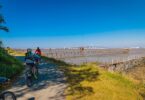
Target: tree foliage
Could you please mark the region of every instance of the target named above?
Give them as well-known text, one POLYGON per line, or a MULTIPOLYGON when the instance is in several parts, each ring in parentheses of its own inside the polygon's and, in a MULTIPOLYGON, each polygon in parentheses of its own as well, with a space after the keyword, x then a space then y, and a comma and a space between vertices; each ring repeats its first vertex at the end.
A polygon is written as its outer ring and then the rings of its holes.
MULTIPOLYGON (((2 14, 0 12, 0 30, 2 30, 8 32, 9 32, 9 31, 8 27, 4 26, 5 22, 5 20, 2 14)), ((0 10, 2 8, 1 4, 0 6, 0 10)))
MULTIPOLYGON (((8 32, 9 32, 9 31, 8 27, 4 26, 5 22, 6 23, 4 18, 2 14, 0 12, 0 30, 2 30, 8 32)), ((2 41, 0 39, 0 50, 2 46, 2 41)), ((0 6, 0 10, 2 8, 1 4, 0 6)))

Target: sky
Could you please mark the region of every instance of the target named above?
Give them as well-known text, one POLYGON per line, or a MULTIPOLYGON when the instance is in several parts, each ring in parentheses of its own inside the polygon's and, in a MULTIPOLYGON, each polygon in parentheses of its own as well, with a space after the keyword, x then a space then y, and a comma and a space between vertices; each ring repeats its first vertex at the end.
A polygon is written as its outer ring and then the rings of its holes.
POLYGON ((4 16, 6 21, 6 25, 9 27, 10 31, 9 33, 3 32, 5 31, 0 31, 0 38, 4 43, 5 46, 9 46, 15 48, 34 48, 38 46, 42 48, 54 48, 73 47, 86 46, 109 47, 117 48, 120 47, 137 47, 135 46, 145 47, 145 5, 145 0, 0 0, 0 4, 4 7, 0 11, 4 16))

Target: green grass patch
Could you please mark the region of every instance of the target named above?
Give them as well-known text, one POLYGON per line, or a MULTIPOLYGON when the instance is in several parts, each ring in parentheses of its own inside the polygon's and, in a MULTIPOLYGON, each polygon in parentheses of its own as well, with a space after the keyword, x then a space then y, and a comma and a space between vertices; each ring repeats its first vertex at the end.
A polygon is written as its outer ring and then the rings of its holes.
MULTIPOLYGON (((8 52, 2 48, 0 48, 0 76, 2 77, 6 77, 12 80, 14 80, 18 75, 19 77, 19 74, 23 71, 24 67, 22 64, 22 63, 12 56, 8 54, 8 52)), ((0 90, 4 89, 3 88, 3 86, 0 86, 0 90)))

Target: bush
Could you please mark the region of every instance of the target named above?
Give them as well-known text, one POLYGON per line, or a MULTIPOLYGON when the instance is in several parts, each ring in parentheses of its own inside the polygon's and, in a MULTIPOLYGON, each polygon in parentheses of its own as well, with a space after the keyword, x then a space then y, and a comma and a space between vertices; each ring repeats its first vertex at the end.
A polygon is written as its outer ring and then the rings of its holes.
POLYGON ((2 48, 0 48, 0 76, 7 77, 8 78, 12 78, 18 74, 22 72, 23 68, 23 67, 22 63, 12 56, 11 56, 2 48))

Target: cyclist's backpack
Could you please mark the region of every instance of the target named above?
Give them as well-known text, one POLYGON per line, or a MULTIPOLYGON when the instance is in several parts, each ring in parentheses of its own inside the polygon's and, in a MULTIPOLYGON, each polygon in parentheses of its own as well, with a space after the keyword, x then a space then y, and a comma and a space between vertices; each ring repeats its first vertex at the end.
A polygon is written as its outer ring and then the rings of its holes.
POLYGON ((25 55, 25 59, 28 59, 33 60, 33 58, 32 53, 26 53, 25 55))

